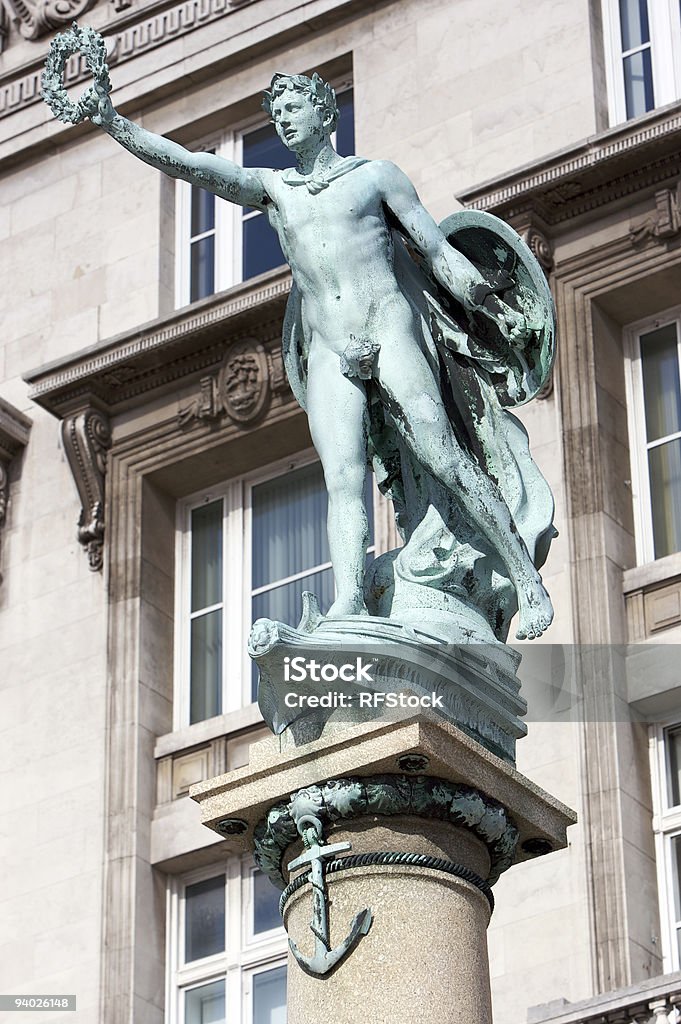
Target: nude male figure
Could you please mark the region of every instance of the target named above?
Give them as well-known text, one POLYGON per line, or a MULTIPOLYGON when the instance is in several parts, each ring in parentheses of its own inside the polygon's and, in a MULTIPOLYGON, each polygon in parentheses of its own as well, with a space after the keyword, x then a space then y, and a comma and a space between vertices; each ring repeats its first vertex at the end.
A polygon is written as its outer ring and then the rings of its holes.
MULTIPOLYGON (((309 340, 307 409, 313 442, 322 462, 329 499, 328 536, 338 596, 327 615, 341 617, 364 612, 363 580, 368 531, 363 492, 367 458, 366 391, 361 372, 350 376, 340 370, 351 338, 359 339, 374 359, 364 357, 362 369, 368 369, 397 430, 419 463, 456 496, 456 500, 503 559, 519 599, 519 638, 540 636, 554 617, 551 602, 497 485, 462 448, 452 430, 434 374, 415 340, 419 329, 413 311, 397 283, 393 267, 393 241, 386 211, 390 212, 428 264, 434 277, 467 308, 472 308, 474 287, 484 282, 475 267, 447 242, 404 173, 390 161, 352 161, 347 173, 330 140, 338 115, 333 92, 319 77, 275 76, 265 102, 282 143, 296 154, 298 171, 244 168, 212 154, 190 152, 167 139, 148 132, 117 114, 103 90, 94 120, 131 153, 164 172, 207 189, 224 200, 265 211, 278 236, 301 297, 304 331, 309 340)), ((514 342, 526 330, 524 318, 496 299, 494 314, 504 335, 514 342)))

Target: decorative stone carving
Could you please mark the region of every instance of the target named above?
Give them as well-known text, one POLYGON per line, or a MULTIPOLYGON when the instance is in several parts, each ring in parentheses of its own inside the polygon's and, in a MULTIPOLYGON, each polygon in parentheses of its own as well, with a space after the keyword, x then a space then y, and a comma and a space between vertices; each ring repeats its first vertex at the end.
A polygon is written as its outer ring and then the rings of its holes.
POLYGON ((531 224, 524 232, 521 232, 521 236, 535 257, 546 274, 553 268, 553 249, 551 243, 544 233, 531 224))
POLYGON ((267 359, 262 345, 246 342, 242 342, 230 349, 225 364, 218 377, 217 386, 217 396, 227 414, 234 420, 244 423, 257 419, 262 412, 268 397, 268 388, 269 376, 267 359))
MULTIPOLYGON (((257 0, 204 0, 197 4, 196 0, 183 0, 175 5, 134 23, 107 37, 109 48, 109 61, 113 65, 135 58, 139 53, 154 49, 175 38, 183 36, 239 10, 257 0)), ((69 24, 73 19, 93 7, 97 0, 0 0, 0 10, 5 10, 24 36, 31 39, 38 38, 54 27, 69 24)), ((20 77, 0 86, 0 119, 40 99, 40 67, 35 67, 20 77)), ((72 84, 89 77, 83 61, 67 72, 67 83, 72 84)), ((117 14, 132 7, 131 0, 112 0, 113 9, 117 14)))
POLYGON ((12 21, 16 24, 21 35, 28 39, 36 39, 55 29, 68 25, 94 6, 97 0, 0 0, 12 21))
POLYGON ((201 378, 199 395, 190 405, 180 410, 179 420, 182 425, 190 424, 194 420, 211 420, 226 416, 239 423, 246 424, 256 421, 263 414, 269 399, 269 364, 263 345, 251 340, 244 340, 230 347, 222 367, 217 374, 201 378))
POLYGON ((67 417, 62 422, 62 437, 66 454, 82 504, 78 525, 78 541, 87 551, 90 570, 97 571, 102 568, 104 531, 105 483, 107 452, 112 440, 108 420, 99 409, 90 408, 67 417))
POLYGON ((630 240, 634 246, 641 246, 650 241, 665 240, 676 237, 681 230, 681 183, 672 189, 668 188, 660 190, 655 193, 655 213, 644 219, 631 224, 629 234, 630 240))

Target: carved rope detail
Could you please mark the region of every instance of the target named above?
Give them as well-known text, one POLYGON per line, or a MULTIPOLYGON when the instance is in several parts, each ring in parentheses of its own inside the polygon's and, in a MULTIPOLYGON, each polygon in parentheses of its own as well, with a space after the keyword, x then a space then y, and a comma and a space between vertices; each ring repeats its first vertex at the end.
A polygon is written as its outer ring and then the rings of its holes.
POLYGON ((0 0, 10 18, 17 26, 22 36, 34 40, 53 30, 69 24, 93 7, 98 0, 0 0))
POLYGON ((108 420, 100 410, 90 409, 62 420, 62 437, 66 454, 82 505, 78 526, 78 541, 87 551, 90 569, 95 572, 102 568, 103 561, 105 482, 107 452, 112 440, 108 420))
POLYGON ((329 780, 321 786, 311 786, 294 793, 289 803, 280 803, 271 808, 266 819, 259 823, 254 832, 255 860, 277 888, 285 885, 282 863, 286 849, 300 837, 296 821, 303 817, 316 817, 326 830, 340 821, 368 815, 413 815, 440 819, 468 829, 487 846, 491 860, 491 870, 487 882, 492 885, 512 863, 519 833, 503 807, 472 788, 432 777, 397 775, 378 775, 365 778, 348 778, 329 780))

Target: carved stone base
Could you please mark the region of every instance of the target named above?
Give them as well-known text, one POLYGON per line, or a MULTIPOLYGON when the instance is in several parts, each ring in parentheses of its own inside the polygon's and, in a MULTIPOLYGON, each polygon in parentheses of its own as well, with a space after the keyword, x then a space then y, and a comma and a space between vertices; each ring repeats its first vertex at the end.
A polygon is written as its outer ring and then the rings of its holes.
POLYGON ((275 734, 286 733, 286 741, 299 745, 321 736, 329 722, 362 722, 409 716, 409 712, 383 701, 371 706, 362 703, 362 694, 409 695, 425 700, 421 707, 434 706, 435 713, 482 743, 487 749, 515 765, 515 744, 527 731, 521 719, 527 709, 516 673, 521 655, 506 646, 495 642, 485 643, 451 644, 438 633, 436 620, 428 633, 411 623, 370 616, 355 616, 344 619, 318 619, 307 606, 299 629, 265 618, 254 623, 248 649, 259 670, 258 702, 265 720, 275 734), (295 658, 318 661, 329 668, 329 675, 300 685, 285 667, 295 658), (328 681, 338 667, 358 664, 371 665, 370 678, 328 681), (328 707, 314 707, 302 702, 304 697, 330 695, 328 707))
POLYGON ((190 795, 200 803, 203 822, 224 837, 226 847, 237 854, 257 848, 259 861, 284 890, 282 912, 292 945, 288 978, 288 1024, 383 1024, 388 1020, 457 1022, 474 1019, 486 1024, 491 1021, 486 935, 493 902, 489 886, 510 864, 566 847, 566 827, 576 819, 571 811, 519 775, 514 769, 451 724, 415 718, 399 722, 331 726, 320 739, 297 747, 275 736, 252 747, 250 765, 193 787, 190 795), (324 971, 324 948, 331 958, 341 950, 331 969, 324 971), (342 950, 360 921, 359 935, 342 950), (326 931, 327 945, 318 939, 326 931), (325 915, 327 928, 318 928, 325 915))

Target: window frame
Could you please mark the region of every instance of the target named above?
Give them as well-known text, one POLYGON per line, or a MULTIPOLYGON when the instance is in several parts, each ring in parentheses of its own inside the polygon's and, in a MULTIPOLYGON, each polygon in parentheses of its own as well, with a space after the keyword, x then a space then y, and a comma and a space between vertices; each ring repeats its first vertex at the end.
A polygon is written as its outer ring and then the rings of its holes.
MULTIPOLYGON (((678 0, 648 0, 648 14, 654 103, 651 111, 681 98, 681 14, 678 0)), ((636 47, 629 51, 623 51, 622 44, 619 0, 602 0, 603 34, 609 121, 611 127, 634 119, 627 116, 623 64, 624 56, 645 47, 636 47)))
POLYGON ((184 729, 190 725, 190 649, 188 624, 191 616, 190 599, 191 510, 203 504, 222 498, 226 504, 223 516, 223 608, 227 610, 223 627, 222 698, 222 715, 251 705, 251 663, 245 644, 245 624, 250 622, 252 551, 250 524, 253 488, 259 484, 320 461, 314 448, 308 448, 294 455, 285 457, 209 488, 195 492, 178 502, 176 518, 176 564, 178 568, 175 591, 175 621, 177 625, 174 659, 174 731, 184 729), (229 668, 238 663, 230 659, 230 651, 240 651, 241 689, 229 688, 229 668), (234 566, 241 564, 241 573, 234 572, 234 566))
POLYGON ((245 944, 247 915, 253 910, 253 876, 255 872, 250 855, 236 856, 232 855, 181 875, 168 876, 166 891, 166 981, 165 1024, 184 1024, 183 1004, 185 993, 194 988, 224 979, 226 1019, 244 1024, 252 1024, 252 975, 287 965, 288 944, 284 926, 265 933, 263 939, 245 944), (225 875, 225 951, 186 964, 183 959, 185 910, 185 892, 188 885, 221 875, 225 875))
POLYGON ((624 328, 625 378, 631 469, 631 480, 637 564, 641 565, 656 561, 653 530, 652 501, 648 460, 648 449, 640 341, 642 335, 672 323, 676 323, 679 374, 681 379, 681 306, 675 306, 628 325, 624 328))
POLYGON ((661 949, 663 961, 663 974, 681 970, 681 960, 674 908, 674 872, 672 860, 672 840, 681 834, 681 802, 673 807, 669 803, 669 749, 665 739, 667 733, 673 729, 681 726, 681 715, 677 712, 650 726, 649 740, 653 805, 653 827, 658 889, 661 949))
MULTIPOLYGON (((215 201, 215 286, 213 294, 243 283, 243 210, 239 205, 225 201, 215 201)), ((176 178, 175 185, 175 308, 179 309, 191 304, 191 265, 190 256, 191 232, 191 191, 193 186, 188 182, 176 178)), ((270 123, 262 112, 239 121, 230 128, 214 132, 203 137, 190 147, 192 151, 201 152, 215 151, 216 155, 243 165, 243 137, 270 123)), ((352 79, 345 79, 335 88, 338 95, 353 88, 352 79)), ((330 137, 335 145, 335 132, 330 137)))

